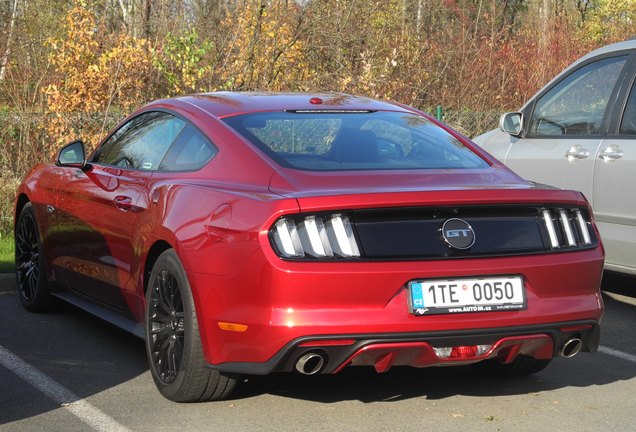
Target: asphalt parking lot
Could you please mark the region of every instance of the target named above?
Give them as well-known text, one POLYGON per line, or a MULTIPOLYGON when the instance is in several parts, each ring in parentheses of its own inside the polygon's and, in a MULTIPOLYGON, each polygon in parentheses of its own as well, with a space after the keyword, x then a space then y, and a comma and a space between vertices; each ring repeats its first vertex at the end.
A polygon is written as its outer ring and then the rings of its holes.
POLYGON ((607 274, 603 286, 606 309, 603 325, 600 353, 582 353, 571 359, 555 359, 547 369, 532 377, 510 380, 485 378, 474 374, 470 367, 420 369, 396 368, 381 376, 365 368, 351 368, 338 375, 309 377, 288 375, 249 378, 243 383, 232 400, 198 404, 176 404, 163 399, 155 388, 147 368, 143 341, 70 306, 63 306, 55 313, 31 314, 22 309, 15 296, 13 276, 0 275, 0 431, 170 431, 455 431, 634 431, 636 425, 636 279, 607 274))

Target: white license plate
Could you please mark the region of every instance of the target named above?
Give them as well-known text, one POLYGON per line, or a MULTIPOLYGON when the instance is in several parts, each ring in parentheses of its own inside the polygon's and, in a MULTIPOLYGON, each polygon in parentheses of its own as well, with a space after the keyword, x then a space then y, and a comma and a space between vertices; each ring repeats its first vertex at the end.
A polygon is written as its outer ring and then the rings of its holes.
POLYGON ((409 283, 410 304, 411 312, 416 315, 444 314, 478 312, 507 311, 526 309, 526 301, 524 284, 521 276, 502 276, 496 277, 445 279, 417 280, 409 283))

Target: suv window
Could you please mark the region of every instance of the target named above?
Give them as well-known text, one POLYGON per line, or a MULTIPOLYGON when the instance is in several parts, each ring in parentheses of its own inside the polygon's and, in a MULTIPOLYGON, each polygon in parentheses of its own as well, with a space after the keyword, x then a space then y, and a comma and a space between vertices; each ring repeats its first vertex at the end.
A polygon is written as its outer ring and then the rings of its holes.
POLYGON ((188 124, 172 146, 159 166, 159 170, 164 171, 184 171, 197 170, 207 163, 218 151, 214 145, 200 132, 193 126, 188 124))
POLYGON ((159 167, 159 163, 164 157, 169 147, 186 125, 184 121, 170 114, 159 112, 148 112, 135 117, 121 127, 102 144, 93 158, 92 162, 130 169, 149 170, 155 170, 159 167))
POLYGON ((636 81, 632 86, 630 94, 623 116, 621 123, 620 132, 622 134, 636 134, 636 81))
POLYGON ((534 109, 530 122, 529 133, 533 135, 592 135, 600 133, 600 128, 608 102, 622 69, 626 62, 627 55, 604 59, 585 65, 566 77, 538 100, 534 109))

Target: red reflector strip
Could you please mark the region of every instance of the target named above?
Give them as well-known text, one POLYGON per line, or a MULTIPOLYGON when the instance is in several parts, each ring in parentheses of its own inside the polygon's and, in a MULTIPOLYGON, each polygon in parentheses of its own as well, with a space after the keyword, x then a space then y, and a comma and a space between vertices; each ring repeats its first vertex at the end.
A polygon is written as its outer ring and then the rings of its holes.
POLYGON ((560 330, 562 332, 570 332, 588 330, 592 328, 593 326, 589 324, 584 324, 582 325, 573 326, 565 327, 561 327, 560 330))
POLYGON ((303 342, 297 346, 302 347, 307 347, 328 346, 346 346, 354 344, 357 341, 354 339, 335 339, 333 340, 316 340, 303 342))

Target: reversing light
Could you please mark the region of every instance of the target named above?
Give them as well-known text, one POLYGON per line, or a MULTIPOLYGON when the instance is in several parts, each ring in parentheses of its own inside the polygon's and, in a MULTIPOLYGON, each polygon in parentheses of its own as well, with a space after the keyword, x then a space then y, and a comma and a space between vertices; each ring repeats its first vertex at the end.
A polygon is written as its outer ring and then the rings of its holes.
POLYGON ((452 352, 453 347, 433 347, 433 349, 438 358, 442 359, 450 357, 452 352))
POLYGON ((284 258, 297 258, 310 257, 320 259, 338 257, 346 258, 359 257, 360 253, 350 220, 347 216, 338 214, 330 215, 314 215, 290 217, 283 218, 276 222, 271 231, 271 236, 277 252, 284 258))

